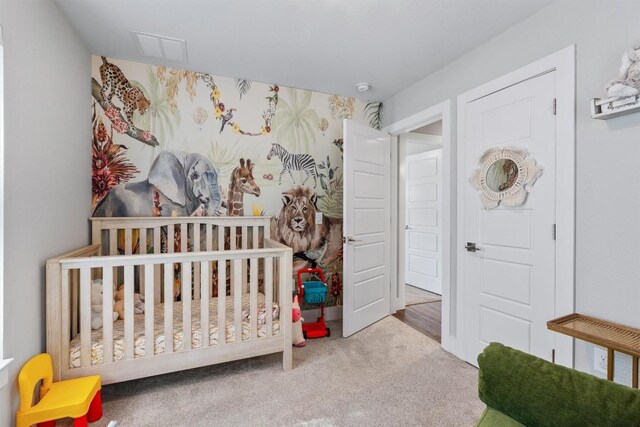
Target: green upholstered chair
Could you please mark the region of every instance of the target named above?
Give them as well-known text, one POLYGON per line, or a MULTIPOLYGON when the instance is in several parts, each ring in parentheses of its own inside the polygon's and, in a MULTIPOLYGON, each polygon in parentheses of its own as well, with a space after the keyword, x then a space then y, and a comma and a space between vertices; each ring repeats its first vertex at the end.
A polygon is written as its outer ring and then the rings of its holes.
POLYGON ((492 343, 478 357, 479 369, 479 397, 488 406, 477 425, 482 427, 493 426, 503 427, 518 426, 536 427, 540 426, 577 427, 610 427, 640 426, 640 391, 549 362, 497 343, 492 343))

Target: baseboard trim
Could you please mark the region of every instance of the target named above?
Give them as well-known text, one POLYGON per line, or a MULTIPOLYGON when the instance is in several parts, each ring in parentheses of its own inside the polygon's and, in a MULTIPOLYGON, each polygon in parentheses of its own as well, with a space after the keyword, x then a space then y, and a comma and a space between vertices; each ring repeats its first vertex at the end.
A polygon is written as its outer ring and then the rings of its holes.
MULTIPOLYGON (((342 306, 326 307, 325 310, 325 321, 341 320, 343 316, 342 306)), ((320 309, 314 309, 310 310, 302 310, 302 316, 306 322, 313 322, 317 319, 320 314, 320 309)))

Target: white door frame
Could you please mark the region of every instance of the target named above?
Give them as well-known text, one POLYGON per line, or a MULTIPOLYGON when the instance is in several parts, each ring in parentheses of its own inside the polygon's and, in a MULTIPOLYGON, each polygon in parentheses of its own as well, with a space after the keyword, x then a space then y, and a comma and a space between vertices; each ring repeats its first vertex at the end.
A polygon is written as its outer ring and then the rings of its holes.
POLYGON ((391 206, 396 208, 392 209, 391 222, 391 229, 397 232, 392 233, 391 246, 391 313, 404 308, 405 298, 405 291, 404 286, 398 286, 404 283, 404 246, 400 246, 398 236, 404 233, 405 218, 400 216, 398 195, 399 183, 399 168, 404 164, 404 159, 399 158, 398 144, 400 135, 435 122, 442 120, 443 178, 443 234, 444 238, 442 243, 443 257, 442 294, 442 319, 441 344, 444 349, 458 355, 456 342, 455 323, 452 328, 452 318, 455 322, 455 307, 456 299, 452 297, 451 280, 452 275, 451 258, 451 244, 454 240, 455 234, 455 225, 452 221, 452 202, 455 198, 452 192, 455 188, 455 152, 451 143, 451 104, 450 99, 442 102, 385 127, 383 131, 392 135, 392 142, 396 142, 391 151, 391 206))
MULTIPOLYGON (((552 71, 556 72, 556 164, 563 167, 556 166, 556 220, 557 228, 556 251, 556 278, 555 313, 556 317, 574 312, 575 276, 575 44, 568 47, 458 96, 457 101, 457 132, 459 152, 457 158, 458 175, 457 180, 457 208, 458 236, 456 240, 457 266, 457 307, 464 307, 465 286, 464 279, 465 258, 464 243, 464 186, 468 185, 468 177, 464 176, 464 167, 465 153, 463 148, 466 142, 465 127, 465 104, 521 82, 552 71)), ((574 356, 573 339, 563 335, 555 334, 555 362, 573 368, 574 356)), ((457 355, 464 354, 463 327, 458 327, 458 350, 457 355)), ((464 310, 458 309, 456 324, 462 326, 464 321, 464 310)))

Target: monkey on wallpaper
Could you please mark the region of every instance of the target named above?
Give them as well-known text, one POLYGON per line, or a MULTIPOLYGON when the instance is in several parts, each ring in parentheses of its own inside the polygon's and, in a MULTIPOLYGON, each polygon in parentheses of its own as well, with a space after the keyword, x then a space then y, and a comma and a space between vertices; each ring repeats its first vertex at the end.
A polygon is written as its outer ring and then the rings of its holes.
POLYGON ((118 66, 109 62, 103 55, 101 58, 103 63, 99 69, 102 82, 102 95, 105 101, 111 104, 111 101, 114 95, 121 101, 124 107, 124 113, 130 125, 133 126, 133 113, 136 109, 143 115, 150 105, 149 101, 144 95, 142 90, 132 85, 118 66))

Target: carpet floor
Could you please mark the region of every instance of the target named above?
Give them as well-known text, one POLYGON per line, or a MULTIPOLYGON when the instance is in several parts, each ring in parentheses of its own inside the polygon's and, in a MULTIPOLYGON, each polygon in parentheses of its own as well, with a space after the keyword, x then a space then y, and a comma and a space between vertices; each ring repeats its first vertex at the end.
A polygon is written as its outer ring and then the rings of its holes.
POLYGON ((94 425, 104 426, 111 420, 118 420, 118 427, 139 426, 410 426, 473 426, 482 413, 484 406, 477 396, 477 370, 442 350, 439 344, 391 316, 346 339, 341 338, 341 322, 331 322, 332 334, 330 338, 307 341, 307 346, 293 351, 294 358, 293 369, 286 373, 281 370, 281 356, 277 354, 143 379, 103 387, 104 418, 94 425))

